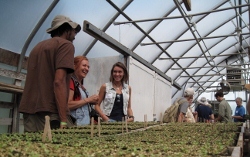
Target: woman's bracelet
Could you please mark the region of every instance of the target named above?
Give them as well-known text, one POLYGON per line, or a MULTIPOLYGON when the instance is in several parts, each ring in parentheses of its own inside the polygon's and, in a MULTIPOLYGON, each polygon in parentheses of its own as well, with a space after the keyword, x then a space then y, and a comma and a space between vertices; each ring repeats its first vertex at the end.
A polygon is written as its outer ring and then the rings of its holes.
POLYGON ((129 118, 133 118, 134 120, 134 116, 129 116, 129 118))

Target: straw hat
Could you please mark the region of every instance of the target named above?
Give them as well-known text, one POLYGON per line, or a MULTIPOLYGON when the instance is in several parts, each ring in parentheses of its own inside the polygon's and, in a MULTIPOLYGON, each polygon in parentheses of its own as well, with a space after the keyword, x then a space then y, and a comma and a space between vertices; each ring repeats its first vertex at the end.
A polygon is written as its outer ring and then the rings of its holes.
POLYGON ((211 108, 212 108, 212 105, 208 103, 207 106, 211 108))
POLYGON ((208 103, 206 98, 205 97, 201 97, 201 99, 196 101, 200 104, 207 105, 208 103))
POLYGON ((80 25, 72 21, 71 20, 71 19, 65 16, 61 15, 57 15, 53 20, 51 24, 51 28, 49 28, 45 31, 50 34, 51 32, 61 26, 62 24, 67 23, 74 29, 75 29, 78 33, 81 29, 80 25))

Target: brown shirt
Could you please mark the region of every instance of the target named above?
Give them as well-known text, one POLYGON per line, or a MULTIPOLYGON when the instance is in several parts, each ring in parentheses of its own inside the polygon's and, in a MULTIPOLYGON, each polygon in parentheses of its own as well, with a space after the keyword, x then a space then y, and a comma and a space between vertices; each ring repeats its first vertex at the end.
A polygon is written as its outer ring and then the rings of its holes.
MULTIPOLYGON (((69 41, 59 37, 56 37, 43 41, 39 43, 34 47, 29 56, 28 63, 27 75, 24 90, 20 104, 19 111, 25 113, 33 114, 37 112, 47 112, 58 113, 57 106, 55 101, 54 86, 55 71, 61 68, 66 69, 68 73, 72 73, 74 68, 74 48, 73 43, 69 41)), ((70 77, 68 74, 67 80, 67 84, 69 84, 70 77)))

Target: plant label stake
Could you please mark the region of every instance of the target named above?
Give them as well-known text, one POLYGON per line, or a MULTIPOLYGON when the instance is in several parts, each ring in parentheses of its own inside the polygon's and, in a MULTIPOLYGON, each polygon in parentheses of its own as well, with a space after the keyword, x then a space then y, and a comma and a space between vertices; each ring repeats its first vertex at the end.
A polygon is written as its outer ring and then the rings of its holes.
POLYGON ((98 117, 98 135, 100 138, 100 117, 98 117))
POLYGON ((47 136, 50 142, 52 141, 52 137, 50 123, 50 117, 49 116, 45 116, 45 121, 44 132, 42 138, 42 142, 45 142, 46 140, 46 138, 47 136))
POLYGON ((123 135, 124 125, 124 116, 122 119, 122 133, 123 135))
POLYGON ((127 120, 127 116, 125 116, 125 123, 126 131, 128 134, 128 131, 127 120))
POLYGON ((144 128, 148 127, 147 126, 147 115, 145 113, 144 118, 144 128))
POLYGON ((163 117, 161 112, 160 114, 160 124, 164 123, 163 122, 163 117))
POLYGON ((94 117, 91 117, 91 136, 93 139, 93 135, 94 123, 94 117))

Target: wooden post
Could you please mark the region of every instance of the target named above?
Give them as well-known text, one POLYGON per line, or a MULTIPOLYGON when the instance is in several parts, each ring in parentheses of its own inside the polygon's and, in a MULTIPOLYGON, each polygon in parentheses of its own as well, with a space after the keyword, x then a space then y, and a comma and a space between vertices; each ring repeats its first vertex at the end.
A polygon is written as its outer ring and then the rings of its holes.
POLYGON ((100 138, 100 117, 98 117, 98 135, 100 138))
POLYGON ((124 116, 122 119, 122 133, 123 135, 124 125, 124 116))
MULTIPOLYGON (((19 106, 21 99, 21 94, 17 93, 13 93, 14 98, 13 102, 14 104, 12 120, 13 120, 12 127, 12 133, 15 132, 13 133, 18 133, 19 131, 19 125, 20 117, 19 110, 19 106)), ((14 85, 21 87, 21 85, 22 81, 17 79, 15 79, 15 81, 14 85)))
POLYGON ((128 134, 128 129, 127 122, 128 124, 127 120, 127 116, 125 116, 125 123, 126 131, 128 134))
POLYGON ((93 138, 94 125, 94 117, 91 117, 91 137, 93 138))
POLYGON ((145 113, 144 118, 144 128, 148 127, 147 126, 147 115, 145 113))
POLYGON ((21 96, 23 95, 17 93, 12 95, 14 95, 14 103, 13 114, 12 118, 13 117, 12 132, 13 134, 13 132, 18 133, 19 131, 19 123, 20 119, 19 106, 21 100, 21 96))
POLYGON ((163 122, 163 117, 161 112, 160 114, 160 124, 164 123, 163 122))

